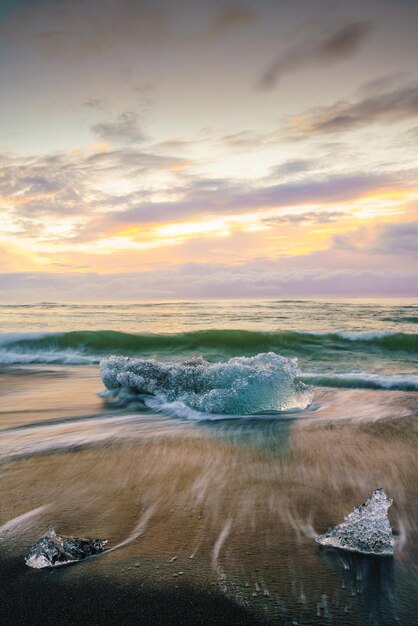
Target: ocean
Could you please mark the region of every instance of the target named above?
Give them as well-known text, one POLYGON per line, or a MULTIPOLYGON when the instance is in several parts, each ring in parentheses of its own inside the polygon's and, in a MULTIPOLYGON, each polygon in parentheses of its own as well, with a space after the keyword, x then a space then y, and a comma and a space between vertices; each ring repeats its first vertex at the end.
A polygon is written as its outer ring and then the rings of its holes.
POLYGON ((295 624, 373 625, 416 624, 418 569, 417 505, 418 447, 418 299, 384 299, 304 300, 300 299, 121 303, 45 303, 0 305, 0 509, 1 606, 7 623, 124 623, 176 624, 295 624), (388 513, 396 537, 394 557, 368 556, 321 547, 313 540, 369 497, 379 487, 394 501, 388 513), (29 546, 50 527, 66 535, 107 538, 111 551, 76 566, 33 572, 23 562, 29 546), (78 609, 72 598, 95 589, 94 598, 86 608, 85 621, 77 621, 78 609), (61 622, 44 618, 52 590, 61 622), (126 609, 122 622, 112 617, 122 601, 126 609), (17 600, 30 589, 31 606, 17 600))

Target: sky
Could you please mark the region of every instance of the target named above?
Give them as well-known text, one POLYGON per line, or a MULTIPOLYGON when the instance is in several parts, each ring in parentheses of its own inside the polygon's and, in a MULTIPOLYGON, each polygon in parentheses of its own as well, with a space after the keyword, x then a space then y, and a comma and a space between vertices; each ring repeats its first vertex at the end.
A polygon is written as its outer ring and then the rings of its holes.
POLYGON ((2 302, 216 298, 243 297, 418 296, 418 1, 412 0, 235 0, 0 0, 0 298, 2 302))

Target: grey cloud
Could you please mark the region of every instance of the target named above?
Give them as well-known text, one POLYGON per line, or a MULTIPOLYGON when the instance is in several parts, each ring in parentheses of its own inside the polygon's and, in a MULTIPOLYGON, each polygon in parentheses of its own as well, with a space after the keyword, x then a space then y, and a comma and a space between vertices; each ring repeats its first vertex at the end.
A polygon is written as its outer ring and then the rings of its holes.
POLYGON ((234 29, 243 27, 257 20, 258 14, 256 10, 247 6, 236 4, 228 5, 221 9, 207 29, 202 38, 211 41, 225 34, 234 29))
POLYGON ((356 52, 364 42, 371 29, 370 22, 363 21, 359 22, 352 22, 324 37, 314 39, 310 38, 301 41, 290 47, 274 59, 259 79, 258 86, 264 89, 271 89, 285 75, 314 64, 332 64, 350 57, 356 52))
POLYGON ((86 225, 81 227, 76 237, 76 241, 86 241, 105 234, 125 224, 137 225, 180 220, 190 217, 211 216, 219 213, 226 214, 243 213, 272 207, 279 208, 299 203, 314 202, 329 203, 356 198, 365 193, 381 187, 383 182, 387 184, 394 181, 386 174, 384 178, 377 175, 354 175, 310 180, 297 183, 289 183, 257 187, 252 187, 226 180, 195 180, 182 189, 178 188, 177 193, 182 196, 180 199, 166 202, 154 202, 150 199, 138 198, 133 194, 122 203, 120 199, 116 203, 118 209, 113 211, 109 210, 100 219, 97 215, 86 225))
POLYGON ((392 254, 408 256, 418 260, 418 220, 413 222, 383 225, 379 230, 376 239, 370 251, 383 254, 392 254))
POLYGON ((405 80, 409 73, 402 71, 396 71, 371 79, 360 85, 357 93, 362 97, 374 95, 394 89, 398 88, 401 83, 405 83, 405 80))
POLYGON ((309 136, 313 134, 330 134, 342 132, 361 127, 372 123, 381 122, 387 123, 418 118, 418 85, 411 85, 397 89, 391 92, 381 93, 352 102, 339 102, 329 107, 324 107, 301 116, 300 124, 284 129, 290 136, 309 136))
POLYGON ((302 173, 306 172, 313 169, 317 169, 318 165, 318 160, 312 159, 293 159, 279 165, 275 167, 271 173, 272 176, 285 176, 302 173))
POLYGON ((96 110, 101 110, 105 107, 105 103, 102 99, 98 98, 91 98, 86 101, 83 104, 84 107, 96 110))
POLYGON ((354 252, 358 250, 357 242, 352 234, 338 234, 333 237, 333 246, 335 249, 347 251, 354 252))
POLYGON ((136 2, 129 0, 108 0, 104 2, 85 2, 81 0, 63 0, 58 3, 43 3, 45 6, 27 7, 15 16, 11 16, 7 27, 18 37, 24 38, 32 32, 32 38, 44 56, 51 58, 57 57, 72 59, 98 55, 121 45, 139 45, 152 46, 161 45, 169 38, 170 26, 166 13, 161 3, 154 3, 146 1, 136 2), (38 30, 44 19, 50 27, 47 31, 38 30))
POLYGON ((81 169, 58 155, 53 156, 29 158, 3 157, 0 167, 0 194, 8 197, 16 203, 15 212, 18 217, 35 221, 39 216, 58 211, 62 215, 76 213, 81 207, 84 174, 81 169))
POLYGON ((224 135, 220 138, 220 142, 226 145, 230 148, 238 150, 251 148, 249 149, 253 150, 260 145, 266 142, 269 138, 264 135, 250 130, 244 130, 239 132, 230 134, 224 135))
POLYGON ((21 234, 41 236, 43 228, 51 220, 69 217, 85 219, 86 215, 100 214, 107 210, 128 208, 135 202, 149 200, 151 193, 144 182, 142 190, 133 196, 127 194, 122 197, 96 189, 97 183, 110 177, 135 179, 140 183, 142 177, 157 171, 164 172, 189 162, 180 158, 137 151, 133 147, 96 153, 82 152, 78 154, 58 153, 34 157, 21 157, 5 154, 0 156, 0 195, 9 198, 13 206, 10 210, 10 219, 21 234))
POLYGON ((344 269, 338 270, 315 269, 305 270, 285 269, 282 262, 259 259, 238 266, 193 264, 188 264, 175 268, 139 273, 104 275, 89 273, 0 273, 0 291, 3 301, 26 301, 29 292, 33 301, 38 300, 72 301, 83 300, 108 300, 111 293, 114 300, 140 300, 154 298, 162 298, 261 297, 316 296, 418 296, 417 276, 412 272, 400 272, 344 269))
POLYGON ((198 181, 192 186, 185 190, 183 199, 178 201, 147 204, 131 208, 128 212, 114 212, 113 217, 117 222, 144 223, 162 220, 177 219, 191 215, 235 212, 242 212, 262 208, 307 202, 326 202, 341 201, 356 197, 379 186, 384 180, 387 185, 390 177, 381 178, 377 175, 352 175, 306 181, 299 183, 287 183, 258 188, 246 188, 227 181, 198 181))
POLYGON ((135 175, 142 172, 149 172, 153 170, 162 171, 177 166, 185 165, 189 162, 179 157, 175 157, 139 151, 132 147, 125 146, 118 149, 102 152, 97 152, 86 156, 81 162, 92 168, 92 173, 94 173, 97 167, 99 171, 111 171, 126 175, 135 175))
POLYGON ((337 250, 342 250, 354 253, 359 252, 369 254, 376 254, 386 256, 406 257, 418 261, 418 220, 406 222, 382 224, 372 231, 369 229, 358 229, 351 233, 335 235, 333 239, 333 248, 337 250))
POLYGON ((119 143, 138 143, 143 142, 146 138, 140 124, 140 116, 136 113, 132 111, 128 111, 120 114, 115 120, 98 123, 92 126, 92 130, 103 140, 119 143))
POLYGON ((345 217, 347 214, 342 211, 311 211, 297 214, 286 214, 272 218, 267 218, 262 221, 268 225, 273 226, 284 223, 291 223, 295 224, 302 223, 329 223, 345 217))
POLYGON ((257 18, 257 10, 239 3, 222 5, 214 15, 207 15, 207 0, 191 2, 180 0, 107 0, 59 0, 59 2, 44 2, 28 3, 10 14, 2 26, 0 22, 0 34, 20 45, 30 42, 31 48, 40 53, 46 59, 73 62, 96 57, 111 52, 117 54, 120 49, 134 48, 157 49, 166 48, 181 41, 194 43, 211 42, 235 29, 241 28, 257 18), (207 17, 202 25, 200 18, 202 14, 207 17))
POLYGON ((184 140, 179 138, 177 139, 169 139, 154 145, 153 148, 157 150, 161 150, 178 153, 181 151, 185 151, 194 145, 195 142, 184 140))
POLYGON ((412 139, 413 141, 417 141, 418 139, 418 126, 408 130, 405 134, 408 139, 412 139))

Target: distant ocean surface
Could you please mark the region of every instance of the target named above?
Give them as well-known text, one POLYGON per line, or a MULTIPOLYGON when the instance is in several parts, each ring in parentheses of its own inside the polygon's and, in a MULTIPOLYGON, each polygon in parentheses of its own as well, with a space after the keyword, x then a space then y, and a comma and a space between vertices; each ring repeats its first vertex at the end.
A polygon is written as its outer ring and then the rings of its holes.
MULTIPOLYGON (((82 582, 82 589, 96 589, 97 580, 150 588, 178 594, 178 588, 205 594, 211 588, 228 600, 241 617, 215 619, 218 624, 332 624, 336 626, 416 624, 418 572, 417 486, 418 464, 418 300, 381 299, 302 300, 249 300, 90 304, 0 304, 0 583, 4 615, 16 616, 29 579, 23 558, 28 546, 50 526, 63 534, 107 538, 113 553, 56 573, 52 576, 29 578, 39 607, 31 607, 35 621, 44 614, 43 598, 82 582), (383 488, 395 502, 388 512, 396 535, 395 558, 349 556, 317 546, 313 537, 339 522, 377 488, 383 488)), ((75 623, 76 606, 69 610, 66 623, 75 623)), ((105 593, 98 604, 107 604, 105 593)))

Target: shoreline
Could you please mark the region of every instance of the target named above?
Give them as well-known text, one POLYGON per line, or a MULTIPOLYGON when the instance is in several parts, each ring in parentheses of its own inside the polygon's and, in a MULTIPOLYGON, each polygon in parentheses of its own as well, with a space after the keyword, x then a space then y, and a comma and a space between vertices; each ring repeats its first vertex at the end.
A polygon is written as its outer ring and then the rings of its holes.
POLYGON ((325 621, 340 626, 362 626, 366 623, 413 625, 418 609, 415 591, 417 533, 415 505, 417 498, 418 397, 415 392, 315 387, 313 409, 281 419, 276 415, 207 421, 192 421, 143 409, 137 404, 123 408, 107 404, 97 394, 103 386, 95 366, 61 366, 10 369, 2 374, 0 447, 4 455, 14 453, 14 459, 3 458, 0 467, 0 525, 9 529, 0 533, 0 616, 7 625, 49 624, 107 626, 111 624, 194 625, 218 624, 228 626, 278 624, 319 625, 325 621), (343 520, 345 514, 366 500, 377 486, 395 500, 388 515, 402 545, 391 560, 340 554, 318 545, 313 538, 343 520), (109 539, 109 551, 91 560, 46 571, 30 570, 23 562, 29 548, 50 527, 65 535, 109 539))

